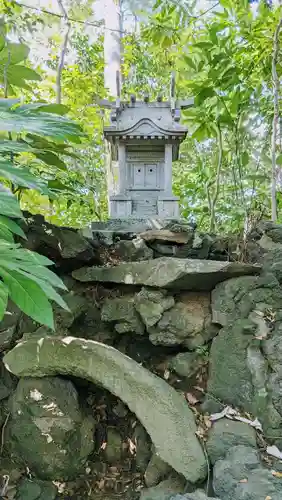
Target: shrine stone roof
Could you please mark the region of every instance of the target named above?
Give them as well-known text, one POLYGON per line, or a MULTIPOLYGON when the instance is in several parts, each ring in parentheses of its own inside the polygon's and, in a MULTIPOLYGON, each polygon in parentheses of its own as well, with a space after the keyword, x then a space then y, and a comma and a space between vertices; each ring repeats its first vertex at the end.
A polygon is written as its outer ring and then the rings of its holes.
POLYGON ((180 113, 180 109, 172 110, 170 102, 154 102, 150 103, 136 102, 132 104, 126 103, 122 103, 120 108, 112 114, 111 125, 104 128, 105 137, 115 142, 115 138, 122 139, 170 139, 178 141, 182 141, 186 136, 188 129, 179 123, 180 113))

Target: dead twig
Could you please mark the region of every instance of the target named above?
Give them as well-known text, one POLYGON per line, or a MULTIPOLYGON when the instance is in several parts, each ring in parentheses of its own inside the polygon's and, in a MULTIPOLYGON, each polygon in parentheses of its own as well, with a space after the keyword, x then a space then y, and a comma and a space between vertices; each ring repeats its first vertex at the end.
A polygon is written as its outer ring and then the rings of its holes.
POLYGON ((4 422, 3 427, 2 425, 1 437, 1 441, 0 456, 2 456, 4 446, 5 436, 5 431, 9 418, 11 414, 9 413, 8 413, 4 422))

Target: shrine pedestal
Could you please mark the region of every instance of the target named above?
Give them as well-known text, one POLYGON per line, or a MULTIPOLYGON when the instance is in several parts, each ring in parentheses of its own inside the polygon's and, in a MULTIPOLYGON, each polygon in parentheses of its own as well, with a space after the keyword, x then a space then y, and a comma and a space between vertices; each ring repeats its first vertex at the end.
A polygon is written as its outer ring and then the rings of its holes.
POLYGON ((140 217, 158 217, 161 219, 179 218, 179 213, 178 198, 173 196, 168 196, 162 195, 158 197, 148 197, 139 199, 128 195, 115 195, 110 197, 110 217, 114 219, 127 218, 140 220, 140 217))

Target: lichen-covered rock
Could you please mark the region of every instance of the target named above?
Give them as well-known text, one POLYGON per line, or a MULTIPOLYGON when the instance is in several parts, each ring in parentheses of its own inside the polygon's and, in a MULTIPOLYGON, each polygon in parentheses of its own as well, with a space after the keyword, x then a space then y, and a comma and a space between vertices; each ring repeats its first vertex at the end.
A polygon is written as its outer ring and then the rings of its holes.
POLYGON ((180 259, 165 257, 157 259, 139 262, 129 263, 123 263, 113 267, 84 267, 73 272, 73 277, 77 280, 83 282, 90 282, 94 281, 103 282, 124 283, 130 285, 144 285, 159 288, 168 288, 181 290, 203 290, 208 291, 213 289, 217 283, 233 277, 245 275, 256 274, 260 273, 260 266, 247 264, 213 261, 190 259, 180 259))
POLYGON ((281 479, 275 477, 270 470, 262 467, 257 451, 251 448, 243 446, 234 446, 227 454, 225 459, 217 461, 214 468, 213 488, 216 494, 224 500, 240 500, 244 499, 253 500, 265 500, 269 498, 272 500, 281 500, 282 496, 282 484, 281 479))
POLYGON ((35 479, 31 479, 23 478, 17 486, 17 490, 15 500, 55 500, 57 495, 57 489, 54 484, 39 480, 35 479))
POLYGON ((134 429, 132 437, 133 442, 137 443, 135 458, 136 467, 138 471, 144 473, 147 467, 151 457, 151 442, 150 438, 148 434, 144 428, 140 423, 137 423, 134 429))
POLYGON ((234 319, 234 316, 237 317, 237 305, 248 292, 256 288, 257 282, 256 277, 248 276, 238 278, 234 278, 218 284, 212 292, 211 294, 212 316, 212 321, 221 325, 222 326, 226 326, 229 320, 234 319))
POLYGON ((131 332, 140 335, 144 334, 144 326, 137 313, 135 309, 134 297, 130 296, 124 296, 122 297, 110 298, 105 300, 102 307, 101 313, 101 317, 102 321, 115 323, 115 329, 118 333, 122 333, 131 332))
POLYGON ((87 309, 87 300, 83 297, 72 292, 70 292, 63 295, 63 298, 67 305, 69 309, 69 311, 63 309, 58 306, 54 305, 55 328, 57 332, 62 329, 70 328, 74 321, 80 317, 87 309))
POLYGON ((224 458, 226 454, 232 446, 242 445, 256 448, 256 433, 253 427, 245 423, 229 420, 231 419, 223 419, 214 423, 209 433, 207 443, 206 445, 209 458, 213 466, 217 460, 224 458))
POLYGON ((50 255, 66 259, 74 259, 80 262, 90 262, 94 257, 94 251, 90 242, 75 230, 59 227, 52 225, 45 221, 44 217, 38 215, 32 216, 34 215, 27 214, 25 221, 27 225, 25 229, 27 234, 27 240, 24 244, 25 247, 33 251, 39 251, 45 255, 50 255))
POLYGON ((15 376, 14 378, 9 371, 6 369, 2 359, 0 359, 0 401, 8 397, 12 393, 15 388, 17 384, 17 380, 15 376))
POLYGON ((180 477, 173 477, 163 481, 156 486, 150 488, 146 488, 141 491, 140 500, 169 500, 175 495, 179 493, 183 493, 185 486, 185 481, 180 477))
POLYGON ((20 320, 23 315, 17 306, 10 301, 9 300, 8 305, 3 318, 0 322, 0 353, 9 349, 14 345, 16 340, 19 338, 18 331, 18 327, 20 320))
POLYGON ((155 486, 168 476, 171 471, 171 467, 165 462, 154 452, 152 455, 147 467, 144 477, 146 486, 149 487, 155 486))
POLYGON ((188 230, 180 231, 176 232, 168 229, 162 229, 148 230, 140 234, 140 237, 144 240, 149 242, 154 241, 169 242, 177 244, 185 244, 192 243, 193 239, 194 232, 192 228, 188 228, 188 230))
POLYGON ((171 499, 169 500, 221 500, 218 498, 212 497, 208 497, 204 491, 200 490, 196 490, 195 492, 184 494, 186 495, 178 495, 171 497, 171 499))
POLYGON ((112 427, 108 427, 107 430, 107 440, 106 447, 104 451, 104 455, 106 460, 109 464, 117 464, 115 463, 121 462, 120 461, 122 457, 122 445, 123 443, 122 438, 120 434, 116 428, 112 427))
POLYGON ((148 260, 153 258, 153 250, 148 247, 145 242, 142 238, 138 237, 131 240, 121 240, 115 244, 114 249, 114 255, 122 261, 127 262, 132 262, 139 261, 148 260))
POLYGON ((173 296, 167 296, 166 291, 152 290, 144 288, 137 294, 136 293, 134 301, 135 303, 135 307, 142 319, 147 328, 148 328, 156 324, 161 318, 163 313, 167 310, 173 307, 175 302, 173 296))
POLYGON ((94 382, 102 386, 124 401, 135 414, 148 433, 160 457, 179 473, 193 483, 205 478, 207 471, 207 466, 204 453, 196 436, 196 427, 193 414, 183 397, 179 394, 163 380, 154 375, 134 361, 113 348, 101 343, 69 337, 64 338, 44 338, 38 341, 29 341, 21 343, 6 355, 4 359, 7 368, 19 376, 45 377, 58 374, 74 376, 94 382))
POLYGON ((85 461, 93 449, 93 442, 94 422, 92 418, 84 416, 79 406, 78 394, 73 384, 69 381, 59 378, 49 378, 31 379, 27 378, 19 381, 17 388, 10 398, 9 403, 10 416, 7 427, 7 444, 12 454, 21 462, 28 466, 39 477, 45 479, 64 479, 76 477, 85 461))
POLYGON ((280 245, 281 248, 276 249, 272 251, 268 251, 263 257, 261 260, 264 272, 274 274, 281 285, 282 281, 282 245, 280 245))
POLYGON ((282 440, 276 438, 281 434, 282 424, 282 408, 276 397, 279 393, 281 366, 281 359, 279 355, 280 334, 282 321, 282 290, 273 275, 266 275, 259 277, 249 277, 233 279, 223 284, 218 285, 212 294, 213 320, 225 325, 218 335, 213 341, 210 353, 208 392, 223 402, 248 411, 259 419, 267 436, 274 438, 277 446, 281 446, 282 440))
POLYGON ((211 320, 209 305, 210 307, 210 298, 209 294, 189 292, 181 295, 180 301, 176 303, 174 307, 164 313, 157 325, 148 329, 150 341, 154 344, 168 345, 174 345, 185 344, 189 349, 189 338, 194 338, 206 330, 210 326, 211 320))
POLYGON ((255 332, 249 329, 253 326, 245 320, 236 321, 233 326, 229 326, 222 329, 212 343, 210 354, 208 388, 208 393, 225 403, 244 409, 257 415, 254 405, 254 399, 255 393, 252 381, 252 376, 247 358, 248 349, 251 344, 255 332))
POLYGON ((195 375, 199 370, 205 361, 204 357, 199 354, 195 352, 184 352, 178 354, 170 360, 169 364, 170 368, 176 372, 176 373, 182 377, 189 378, 195 375))

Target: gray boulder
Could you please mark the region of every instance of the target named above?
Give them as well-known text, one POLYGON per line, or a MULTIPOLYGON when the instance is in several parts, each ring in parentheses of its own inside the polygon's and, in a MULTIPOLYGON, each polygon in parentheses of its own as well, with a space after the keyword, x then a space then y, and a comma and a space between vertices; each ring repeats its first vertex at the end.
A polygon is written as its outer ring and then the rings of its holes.
MULTIPOLYGON (((224 403, 229 404, 249 412, 259 419, 268 438, 273 438, 279 448, 282 444, 282 440, 277 437, 281 435, 282 425, 282 406, 278 403, 282 394, 280 379, 282 368, 280 353, 280 337, 282 326, 282 289, 273 275, 266 275, 259 277, 251 277, 237 278, 218 285, 212 293, 212 301, 213 319, 224 326, 218 335, 213 341, 210 353, 208 388, 208 393, 224 403)), ((212 397, 204 408, 208 411, 215 411, 212 397)))
POLYGON ((92 260, 95 254, 94 253, 91 243, 77 231, 52 225, 45 221, 43 216, 27 214, 25 221, 27 224, 27 242, 24 242, 24 246, 29 249, 35 251, 40 249, 40 252, 49 254, 52 253, 64 259, 76 259, 82 262, 88 262, 92 260))
POLYGON ((233 277, 245 275, 256 274, 260 273, 260 266, 236 263, 190 259, 179 259, 166 257, 141 262, 129 263, 123 263, 113 267, 85 267, 73 272, 72 275, 76 280, 83 282, 90 282, 94 281, 103 282, 123 283, 133 285, 142 285, 160 288, 182 289, 187 290, 212 290, 217 283, 233 277))
POLYGON ((73 384, 69 381, 59 378, 46 378, 34 379, 28 378, 20 380, 16 390, 9 399, 10 418, 7 427, 7 442, 11 452, 19 461, 28 466, 39 477, 45 479, 64 479, 76 477, 94 446, 93 442, 94 424, 92 417, 85 417, 79 407, 78 394, 73 384))
POLYGON ((202 490, 198 490, 192 493, 188 493, 183 495, 178 495, 171 497, 171 499, 169 500, 221 500, 218 498, 212 497, 212 498, 207 496, 202 490))
MULTIPOLYGON (((190 348, 193 340, 202 334, 210 325, 211 319, 209 305, 210 307, 210 298, 209 294, 188 292, 180 296, 180 301, 173 307, 164 313, 160 321, 155 326, 148 329, 150 341, 155 345, 176 345, 183 344, 190 348)), ((202 343, 200 338, 199 345, 202 343)), ((194 348, 198 346, 195 344, 194 348)))
POLYGON ((262 467, 257 451, 251 448, 243 446, 234 446, 227 454, 224 460, 217 461, 214 468, 213 487, 216 494, 224 500, 265 500, 269 498, 272 500, 281 500, 282 496, 282 483, 281 479, 274 477, 271 471, 262 467))
POLYGON ((172 477, 163 481, 156 486, 150 488, 146 488, 141 491, 140 500, 170 500, 174 496, 179 493, 183 493, 185 486, 185 480, 179 476, 180 477, 172 477))
POLYGON ((204 357, 199 354, 195 352, 184 352, 178 354, 169 361, 169 367, 179 375, 182 377, 189 378, 196 374, 205 361, 204 357))
POLYGON ((171 471, 171 467, 165 462, 155 453, 153 453, 144 475, 145 483, 147 487, 155 486, 160 483, 160 481, 164 479, 168 476, 171 471))
POLYGON ((153 249, 148 248, 144 240, 139 237, 131 240, 122 240, 115 244, 113 252, 115 257, 117 257, 122 261, 127 262, 131 262, 147 260, 153 258, 153 249))
POLYGON ((104 455, 106 460, 109 464, 115 464, 117 463, 121 460, 122 456, 122 449, 123 441, 121 436, 117 429, 113 427, 108 427, 107 430, 107 443, 106 447, 104 451, 104 455))
POLYGON ((0 401, 10 396, 17 384, 17 380, 16 377, 13 377, 10 372, 6 369, 2 359, 0 359, 0 401))
POLYGON ((56 305, 54 306, 55 328, 57 332, 64 329, 70 328, 74 321, 80 317, 87 309, 88 303, 87 305, 87 300, 83 297, 72 292, 66 293, 68 294, 63 294, 63 298, 67 305, 70 311, 65 310, 60 307, 56 305))
POLYGON ((222 419, 214 423, 209 433, 206 446, 208 455, 212 465, 214 465, 217 460, 224 458, 226 454, 232 446, 243 445, 256 448, 256 432, 251 426, 245 423, 233 421, 229 419, 222 419))
POLYGON ((152 290, 143 288, 139 293, 135 295, 135 307, 142 319, 147 328, 151 327, 157 323, 161 319, 163 312, 173 307, 175 302, 173 296, 167 296, 166 291, 152 290))
POLYGON ((204 453, 196 436, 196 427, 193 414, 183 397, 179 394, 163 380, 154 375, 134 361, 113 348, 100 343, 71 337, 57 338, 43 338, 38 341, 29 341, 21 343, 6 355, 4 359, 7 369, 20 376, 40 377, 61 374, 74 376, 97 383, 124 401, 135 414, 147 431, 160 457, 179 473, 193 483, 205 478, 207 471, 207 466, 204 453))
POLYGON ((115 324, 115 330, 119 333, 123 333, 130 332, 141 335, 144 333, 144 326, 142 322, 135 309, 134 297, 126 295, 127 296, 106 299, 102 306, 101 313, 101 320, 107 322, 111 322, 115 324))
POLYGON ((136 467, 138 471, 144 473, 147 467, 151 457, 151 442, 150 438, 148 434, 140 423, 137 423, 134 429, 132 437, 132 441, 137 443, 135 458, 136 467))
POLYGON ((54 484, 34 479, 31 480, 26 478, 21 480, 17 486, 17 490, 15 500, 55 500, 57 495, 57 489, 54 484))

